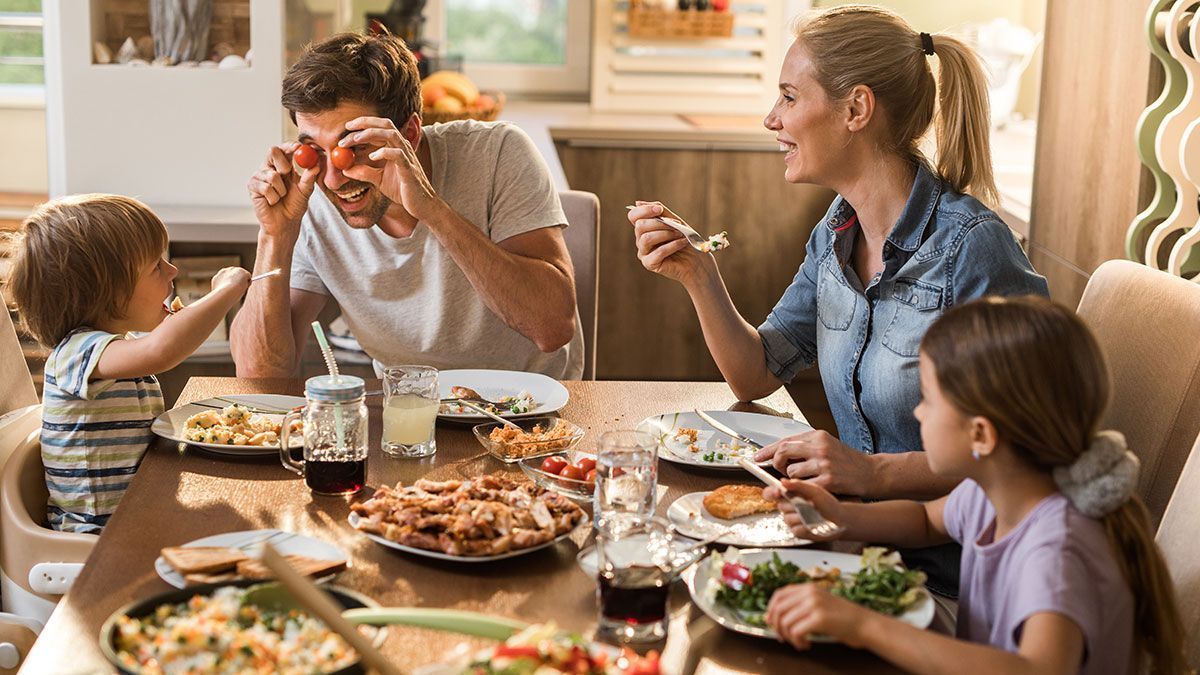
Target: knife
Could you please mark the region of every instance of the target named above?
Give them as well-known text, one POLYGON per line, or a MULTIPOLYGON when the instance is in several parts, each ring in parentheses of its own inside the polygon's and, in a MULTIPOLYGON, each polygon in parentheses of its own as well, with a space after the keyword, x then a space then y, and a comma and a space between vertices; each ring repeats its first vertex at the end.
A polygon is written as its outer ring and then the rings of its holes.
POLYGON ((699 409, 694 409, 694 412, 709 425, 718 431, 756 449, 763 449, 763 445, 735 431, 699 409))

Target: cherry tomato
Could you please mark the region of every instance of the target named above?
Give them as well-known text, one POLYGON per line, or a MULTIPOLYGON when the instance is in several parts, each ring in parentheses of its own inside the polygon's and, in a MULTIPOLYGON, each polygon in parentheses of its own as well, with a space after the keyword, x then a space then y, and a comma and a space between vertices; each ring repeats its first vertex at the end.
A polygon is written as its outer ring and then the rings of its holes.
POLYGON ((578 466, 567 464, 559 474, 561 477, 579 481, 584 479, 585 474, 578 466))
POLYGON ((540 655, 539 651, 536 647, 526 646, 511 646, 502 644, 496 647, 494 654, 495 657, 519 658, 528 658, 536 660, 540 660, 540 655))
POLYGON ((568 464, 565 458, 559 456, 550 456, 543 460, 541 467, 542 471, 550 474, 559 475, 568 464))
POLYGON ((293 158, 296 164, 305 170, 316 166, 318 162, 318 155, 315 149, 311 145, 303 144, 293 153, 293 158))
POLYGON ((355 164, 355 156, 354 151, 349 148, 338 146, 330 152, 330 158, 333 165, 340 170, 346 170, 355 164))
POLYGON ((579 460, 576 464, 586 473, 591 471, 596 468, 596 463, 595 459, 586 457, 579 460))
POLYGON ((725 562, 722 568, 722 580, 723 584, 737 591, 751 582, 751 571, 747 566, 733 562, 725 562))
POLYGON ((597 472, 594 468, 587 471, 585 475, 585 481, 590 484, 594 484, 596 479, 597 472))

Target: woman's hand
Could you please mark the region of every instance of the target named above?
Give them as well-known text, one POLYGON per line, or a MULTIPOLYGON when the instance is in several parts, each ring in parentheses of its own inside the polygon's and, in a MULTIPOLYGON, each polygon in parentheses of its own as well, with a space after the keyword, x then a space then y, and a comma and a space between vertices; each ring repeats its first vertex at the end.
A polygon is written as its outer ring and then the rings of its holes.
POLYGON ((768 625, 785 641, 801 651, 811 647, 810 637, 814 634, 827 636, 856 649, 862 646, 861 631, 865 619, 870 619, 870 610, 838 597, 812 583, 789 585, 779 589, 771 596, 765 618, 768 625))
POLYGON ((293 166, 292 156, 302 145, 294 141, 271 147, 263 165, 249 180, 247 184, 256 218, 266 236, 281 237, 294 241, 299 235, 302 218, 307 209, 309 199, 314 190, 315 183, 320 172, 319 166, 305 169, 300 174, 293 166))
POLYGON ((634 227, 638 259, 646 269, 678 281, 686 286, 694 279, 705 264, 716 265, 712 253, 701 253, 692 248, 685 237, 681 233, 655 218, 664 215, 682 221, 679 217, 659 202, 637 201, 635 207, 628 212, 628 219, 634 227))
POLYGON ((401 133, 390 119, 375 117, 359 117, 347 123, 346 128, 354 132, 343 137, 338 144, 343 147, 365 145, 372 148, 366 156, 367 162, 359 160, 349 168, 342 171, 350 179, 369 183, 378 187, 383 196, 400 205, 412 216, 427 223, 431 221, 437 209, 444 205, 421 166, 415 148, 401 133))
POLYGON ((764 488, 763 494, 766 499, 774 501, 794 535, 799 538, 820 541, 828 541, 842 538, 849 531, 842 506, 834 496, 822 488, 805 481, 786 478, 782 483, 789 494, 806 499, 827 519, 843 526, 843 530, 831 536, 820 537, 815 535, 807 529, 795 508, 776 487, 764 488))
POLYGON ((876 491, 875 464, 870 456, 848 447, 826 432, 815 430, 782 439, 758 451, 755 455, 755 461, 771 460, 775 468, 788 477, 807 480, 833 493, 860 496, 873 496, 876 491))

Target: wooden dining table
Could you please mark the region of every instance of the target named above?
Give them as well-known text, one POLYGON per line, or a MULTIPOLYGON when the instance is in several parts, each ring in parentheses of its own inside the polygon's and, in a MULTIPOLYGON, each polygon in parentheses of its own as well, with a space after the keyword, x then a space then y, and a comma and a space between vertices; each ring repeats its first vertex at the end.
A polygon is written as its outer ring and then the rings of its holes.
MULTIPOLYGON (((24 664, 22 673, 92 673, 113 671, 97 646, 102 623, 121 606, 172 589, 155 573, 154 562, 162 548, 225 532, 270 528, 299 533, 330 542, 348 554, 352 565, 333 582, 363 593, 384 606, 434 607, 482 612, 530 622, 554 621, 562 628, 587 634, 595 630, 597 617, 596 582, 580 569, 575 558, 592 534, 586 525, 553 546, 515 558, 485 563, 448 562, 384 548, 352 528, 347 521, 351 502, 369 497, 370 489, 350 497, 314 496, 299 477, 282 467, 277 457, 235 458, 211 454, 160 438, 149 449, 131 485, 72 588, 59 603, 24 664)), ((677 582, 672 589, 668 637, 660 648, 664 673, 886 673, 899 671, 874 655, 834 644, 816 644, 805 653, 773 640, 744 636, 719 626, 691 603, 685 585, 677 582)), ((581 448, 593 448, 603 431, 634 427, 650 415, 701 408, 754 411, 803 418, 801 411, 783 389, 756 403, 738 403, 725 383, 694 382, 564 381, 571 399, 559 413, 587 430, 581 448)), ((487 455, 467 425, 439 421, 436 430, 437 453, 425 459, 394 459, 380 450, 381 400, 368 397, 370 420, 369 486, 407 484, 424 477, 440 480, 470 478, 491 473, 521 474, 518 468, 487 455)), ((383 646, 384 653, 404 672, 441 660, 457 650, 483 648, 487 642, 452 633, 394 625, 383 646)), ((659 462, 659 512, 680 496, 734 482, 752 482, 750 475, 659 462)), ((267 393, 303 395, 303 381, 208 377, 189 380, 176 405, 222 395, 267 393)))

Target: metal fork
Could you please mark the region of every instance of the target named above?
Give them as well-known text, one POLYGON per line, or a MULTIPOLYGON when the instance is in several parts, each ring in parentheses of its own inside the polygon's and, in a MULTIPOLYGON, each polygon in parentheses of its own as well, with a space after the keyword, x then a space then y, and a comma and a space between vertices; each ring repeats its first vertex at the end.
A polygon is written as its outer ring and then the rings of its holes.
POLYGON ((824 517, 811 502, 798 496, 790 494, 780 480, 746 458, 742 456, 738 461, 739 465, 753 474, 769 486, 777 487, 781 493, 796 510, 807 530, 814 535, 821 538, 831 537, 844 531, 843 527, 824 517))
MULTIPOLYGON (((649 219, 657 220, 683 234, 693 249, 702 252, 707 252, 710 250, 704 245, 709 242, 709 238, 705 237, 683 222, 677 219, 667 216, 651 216, 649 219)), ((627 210, 635 208, 634 206, 626 206, 627 210)))

